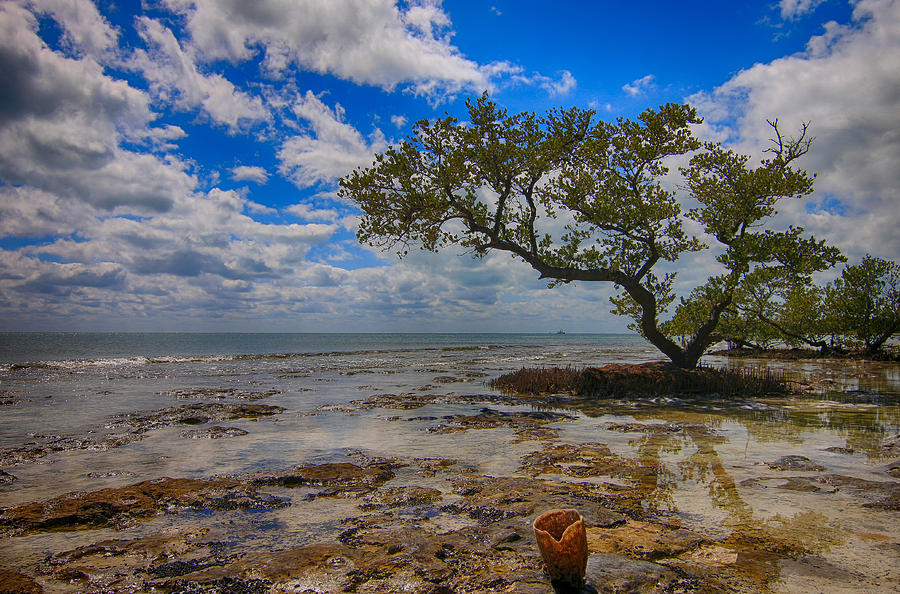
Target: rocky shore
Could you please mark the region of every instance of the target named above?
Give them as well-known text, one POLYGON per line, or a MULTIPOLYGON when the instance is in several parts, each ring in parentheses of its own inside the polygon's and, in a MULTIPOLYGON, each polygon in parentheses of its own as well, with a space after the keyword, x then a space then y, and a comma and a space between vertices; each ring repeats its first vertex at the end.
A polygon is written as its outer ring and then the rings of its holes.
MULTIPOLYGON (((0 509, 0 538, 23 539, 78 533, 78 546, 50 551, 40 559, 16 564, 7 557, 0 566, 0 592, 209 592, 232 593, 293 592, 550 592, 531 526, 537 515, 554 508, 576 508, 586 520, 589 554, 587 592, 763 592, 775 585, 787 569, 831 585, 880 591, 898 572, 885 576, 885 582, 847 571, 822 555, 852 539, 866 539, 889 560, 900 555, 896 529, 849 534, 820 511, 760 516, 741 497, 742 488, 766 489, 774 493, 813 494, 832 501, 893 513, 900 511, 900 437, 890 436, 875 446, 883 460, 878 481, 835 472, 802 455, 785 455, 757 461, 759 476, 737 481, 717 451, 727 441, 716 425, 689 414, 664 422, 641 420, 640 407, 655 408, 658 398, 627 403, 633 420, 603 422, 602 430, 631 437, 636 455, 623 455, 601 441, 560 441, 560 431, 590 409, 590 401, 562 395, 461 394, 437 392, 379 393, 341 405, 323 405, 307 415, 342 414, 349 418, 375 410, 386 411, 379 423, 425 423, 429 435, 446 436, 498 430, 524 449, 514 476, 492 476, 479 471, 474 461, 455 457, 377 456, 365 451, 347 451, 344 461, 287 463, 281 470, 194 478, 165 476, 112 487, 74 492, 0 509), (703 477, 728 531, 686 526, 671 504, 676 480, 662 458, 686 444, 697 450, 681 463, 682 478, 703 477), (329 516, 297 544, 254 543, 252 535, 284 529, 293 513, 312 518, 320 513, 329 516), (468 406, 469 413, 417 415, 419 407, 468 406)), ((30 444, 0 452, 4 483, 14 489, 15 468, 37 463, 53 453, 101 451, 135 443, 158 431, 177 429, 182 440, 243 439, 248 432, 227 423, 249 418, 278 418, 284 407, 246 402, 272 396, 199 390, 173 395, 179 400, 215 400, 111 417, 87 435, 40 435, 30 444)))

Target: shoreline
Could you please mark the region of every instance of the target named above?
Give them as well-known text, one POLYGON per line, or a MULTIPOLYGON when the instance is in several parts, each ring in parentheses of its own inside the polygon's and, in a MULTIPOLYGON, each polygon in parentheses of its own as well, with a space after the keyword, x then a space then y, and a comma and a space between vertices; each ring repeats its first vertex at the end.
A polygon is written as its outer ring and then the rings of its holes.
POLYGON ((1 468, 16 479, 1 485, 0 584, 32 580, 47 592, 119 590, 288 592, 293 591, 473 591, 548 592, 530 523, 550 508, 577 508, 586 519, 591 557, 588 575, 599 592, 629 583, 662 584, 676 592, 702 589, 803 591, 860 584, 870 591, 887 591, 900 572, 893 543, 900 543, 900 530, 891 527, 900 494, 900 407, 895 403, 784 397, 741 400, 658 397, 599 400, 560 394, 537 397, 505 394, 489 389, 486 381, 530 362, 555 363, 573 351, 511 347, 507 350, 416 350, 404 358, 348 355, 256 361, 166 363, 138 373, 125 367, 108 376, 91 370, 23 370, 3 410, 8 416, 57 406, 63 415, 116 400, 123 412, 71 419, 72 430, 52 431, 22 439, 47 453, 1 468))

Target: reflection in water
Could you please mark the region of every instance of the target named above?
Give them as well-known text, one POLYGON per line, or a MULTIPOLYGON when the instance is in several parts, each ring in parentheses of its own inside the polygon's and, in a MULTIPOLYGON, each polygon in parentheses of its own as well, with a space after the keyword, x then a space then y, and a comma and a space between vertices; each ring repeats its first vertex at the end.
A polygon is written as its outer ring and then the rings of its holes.
POLYGON ((600 434, 592 436, 602 442, 610 431, 610 444, 618 443, 626 464, 630 460, 652 470, 633 483, 645 507, 680 519, 685 526, 704 534, 717 536, 718 549, 703 548, 679 558, 683 568, 710 561, 702 555, 729 560, 726 568, 758 585, 786 591, 829 590, 852 574, 858 580, 868 573, 897 576, 897 553, 877 548, 873 543, 900 540, 900 531, 894 511, 900 487, 882 464, 898 457, 893 438, 900 432, 900 407, 895 398, 857 404, 846 394, 832 398, 808 397, 739 403, 705 400, 651 399, 636 401, 581 402, 571 405, 600 422, 600 434), (783 576, 785 559, 803 564, 824 555, 835 567, 813 579, 808 568, 783 576), (814 460, 809 467, 825 470, 781 471, 768 464, 788 454, 814 460), (628 437, 627 441, 616 440, 615 433, 628 437))
MULTIPOLYGON (((516 347, 398 350, 222 360, 155 361, 102 368, 18 370, 3 377, 6 422, 0 429, 0 448, 14 449, 56 438, 73 449, 48 453, 33 462, 4 468, 19 479, 0 488, 0 507, 47 499, 68 491, 119 487, 164 476, 200 478, 282 470, 301 463, 344 461, 356 450, 371 458, 399 458, 406 465, 388 487, 415 485, 441 490, 445 504, 460 500, 451 483, 462 475, 523 476, 589 484, 598 501, 634 520, 665 527, 674 522, 703 536, 700 549, 650 554, 646 558, 695 571, 700 566, 745 577, 753 589, 767 584, 777 591, 824 591, 845 579, 835 573, 811 575, 809 563, 793 574, 782 572, 788 559, 801 564, 810 556, 837 567, 873 591, 900 578, 897 548, 879 545, 900 542, 900 528, 896 521, 896 479, 885 468, 900 452, 888 442, 900 432, 900 366, 820 362, 718 361, 731 366, 770 364, 801 383, 823 387, 816 395, 737 402, 670 398, 576 401, 551 407, 574 415, 539 426, 515 426, 527 417, 484 413, 484 406, 503 413, 531 413, 533 407, 489 390, 485 379, 528 365, 598 364, 595 346, 566 344, 557 348, 516 347), (241 418, 148 428, 119 446, 98 437, 115 430, 113 415, 173 408, 197 402, 244 404, 258 396, 260 403, 285 408, 283 413, 260 419, 241 418), (805 456, 825 471, 775 470, 767 464, 786 455, 805 456), (219 440, 186 438, 215 424, 238 430, 219 440), (423 460, 433 460, 439 470, 426 477, 421 473, 423 460), (834 392, 838 388, 867 392, 834 392)), ((317 538, 334 539, 345 529, 341 521, 362 513, 355 499, 305 501, 306 491, 283 489, 275 494, 294 500, 289 508, 252 514, 236 511, 208 518, 199 513, 164 516, 126 531, 47 534, 11 539, 0 545, 0 561, 32 559, 104 538, 127 538, 200 524, 237 550, 284 548, 317 538)), ((424 515, 443 530, 468 525, 465 517, 446 513, 437 505, 424 515)), ((650 356, 632 346, 604 357, 635 362, 650 356)))

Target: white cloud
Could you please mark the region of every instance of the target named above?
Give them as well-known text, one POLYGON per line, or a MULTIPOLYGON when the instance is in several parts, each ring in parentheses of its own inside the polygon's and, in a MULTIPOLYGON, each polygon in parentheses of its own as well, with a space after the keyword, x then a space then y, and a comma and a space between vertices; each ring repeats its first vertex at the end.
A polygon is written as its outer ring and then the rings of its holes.
POLYGON ((255 166, 237 166, 231 169, 232 179, 238 181, 252 181, 258 184, 265 184, 268 180, 269 174, 263 167, 255 166))
POLYGON ((557 80, 536 72, 526 76, 522 67, 507 61, 498 61, 482 66, 481 70, 499 87, 510 85, 524 85, 542 88, 551 95, 566 95, 577 87, 577 81, 569 70, 559 71, 557 80))
POLYGON ((280 162, 279 171, 301 189, 324 183, 330 183, 357 167, 371 164, 374 154, 387 149, 387 141, 378 129, 367 140, 358 130, 344 120, 344 110, 338 103, 332 110, 310 91, 295 101, 293 110, 297 117, 309 123, 310 132, 288 139, 277 153, 280 162))
POLYGON ((897 133, 900 114, 900 2, 893 0, 860 0, 855 6, 852 25, 827 24, 824 34, 810 39, 807 52, 756 65, 743 71, 711 93, 690 97, 712 125, 728 125, 734 128, 720 128, 716 133, 736 138, 738 149, 756 154, 768 144, 771 131, 765 120, 778 118, 782 132, 795 132, 803 121, 811 121, 811 132, 816 141, 800 166, 818 174, 814 198, 788 204, 781 209, 785 215, 802 224, 818 236, 828 238, 855 258, 865 251, 895 259, 900 253, 900 208, 900 168, 900 137, 897 133), (804 210, 809 203, 814 211, 813 215, 804 210))
POLYGON ((577 81, 569 70, 565 70, 560 73, 560 79, 557 81, 549 81, 545 88, 554 95, 563 95, 567 94, 575 89, 577 85, 577 81))
POLYGON ((793 19, 813 11, 826 0, 780 0, 779 5, 782 18, 789 19, 793 19))
POLYGON ((656 76, 649 74, 622 86, 622 90, 629 95, 633 97, 641 96, 646 94, 650 91, 655 88, 654 81, 656 76))
POLYGON ((309 0, 299 3, 288 0, 258 0, 251 3, 240 0, 165 0, 168 6, 186 16, 194 47, 208 62, 221 59, 239 62, 252 58, 261 47, 265 54, 264 62, 271 72, 280 74, 292 64, 303 70, 333 75, 359 84, 374 85, 391 91, 401 85, 417 95, 439 96, 488 88, 489 83, 475 62, 466 58, 450 43, 449 18, 443 11, 439 1, 414 1, 400 9, 393 0, 309 0))
MULTIPOLYGON (((124 81, 106 75, 102 66, 90 55, 72 59, 52 50, 37 36, 38 22, 31 12, 12 2, 0 3, 0 69, 4 74, 5 97, 0 110, 0 177, 5 183, 36 188, 63 198, 83 201, 105 209, 127 208, 138 212, 170 209, 175 197, 190 191, 196 183, 178 159, 162 159, 150 154, 141 154, 120 148, 125 141, 158 143, 178 137, 183 131, 173 126, 158 128, 150 127, 156 116, 150 109, 150 98, 124 81)), ((90 38, 86 33, 78 39, 90 38)))
POLYGON ((531 77, 519 76, 514 77, 514 80, 530 85, 536 85, 548 92, 552 96, 568 94, 577 87, 577 81, 568 69, 559 73, 559 78, 555 80, 549 77, 534 73, 531 77))
POLYGON ((22 187, 0 186, 0 236, 40 237, 72 234, 91 222, 97 214, 92 208, 86 206, 78 209, 70 209, 70 202, 53 194, 30 187, 22 187))
POLYGON ((406 125, 408 120, 405 116, 401 115, 392 115, 390 119, 391 123, 398 129, 402 128, 406 125))
POLYGON ((311 221, 320 221, 333 222, 339 219, 340 215, 336 209, 330 209, 316 208, 307 204, 301 203, 289 206, 286 210, 292 214, 300 218, 311 221))
POLYGON ((110 26, 98 11, 94 3, 89 0, 35 0, 29 3, 37 13, 50 14, 64 32, 63 40, 66 45, 77 54, 84 54, 97 59, 111 55, 117 47, 118 32, 110 26))
POLYGON ((269 116, 260 98, 250 96, 237 88, 219 73, 205 74, 200 72, 191 55, 183 50, 171 30, 155 20, 145 17, 138 17, 137 24, 138 32, 150 48, 149 52, 137 50, 130 61, 131 67, 141 72, 150 83, 155 95, 165 101, 169 101, 183 109, 202 107, 216 122, 226 125, 232 131, 240 130, 242 126, 266 120, 269 116))

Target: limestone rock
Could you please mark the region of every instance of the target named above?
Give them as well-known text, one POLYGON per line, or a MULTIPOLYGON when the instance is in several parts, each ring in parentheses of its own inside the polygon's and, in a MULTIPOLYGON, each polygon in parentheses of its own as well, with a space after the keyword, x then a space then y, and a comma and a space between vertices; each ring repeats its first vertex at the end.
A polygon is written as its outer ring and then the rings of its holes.
POLYGON ((825 471, 824 467, 812 461, 804 456, 796 455, 787 455, 779 458, 773 462, 768 463, 769 467, 776 470, 789 471, 825 471))
POLYGON ((609 553, 593 553, 588 560, 586 573, 588 583, 601 593, 646 592, 663 592, 676 581, 677 575, 674 571, 666 567, 650 562, 630 559, 621 555, 609 553))

